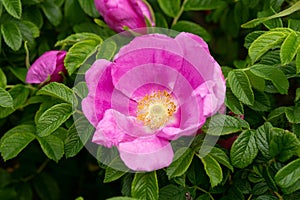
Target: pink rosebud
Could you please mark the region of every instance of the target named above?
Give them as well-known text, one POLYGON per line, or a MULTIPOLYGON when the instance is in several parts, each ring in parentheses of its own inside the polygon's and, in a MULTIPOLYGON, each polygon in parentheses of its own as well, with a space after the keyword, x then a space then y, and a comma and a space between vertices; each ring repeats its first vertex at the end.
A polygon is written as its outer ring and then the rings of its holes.
POLYGON ((199 37, 188 33, 180 33, 174 38, 159 34, 150 34, 136 37, 128 44, 122 47, 112 62, 102 59, 95 61, 85 75, 86 82, 89 92, 87 97, 81 103, 83 112, 89 121, 96 129, 91 141, 109 148, 114 147, 118 149, 121 158, 128 168, 138 171, 153 171, 170 165, 174 156, 171 141, 183 136, 195 136, 205 122, 207 118, 217 113, 224 104, 226 85, 220 66, 209 53, 207 44, 199 37))
POLYGON ((121 32, 124 31, 124 26, 129 27, 127 28, 133 29, 142 28, 147 26, 146 19, 154 26, 155 25, 153 19, 151 12, 147 4, 142 1, 144 0, 95 0, 94 2, 97 9, 100 13, 104 19, 104 20, 111 28, 117 32, 121 32))
POLYGON ((44 53, 33 63, 27 73, 26 80, 27 83, 31 83, 38 84, 46 82, 61 82, 63 81, 63 77, 62 73, 66 74, 66 70, 64 66, 64 59, 66 55, 66 51, 63 51, 53 50, 44 53))

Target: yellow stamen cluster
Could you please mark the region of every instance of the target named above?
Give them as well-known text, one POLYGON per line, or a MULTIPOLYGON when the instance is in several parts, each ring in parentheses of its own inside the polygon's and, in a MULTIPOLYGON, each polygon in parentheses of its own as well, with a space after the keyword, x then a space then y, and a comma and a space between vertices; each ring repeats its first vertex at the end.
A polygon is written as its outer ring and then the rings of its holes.
POLYGON ((173 115, 176 111, 176 105, 175 105, 173 97, 166 91, 157 91, 150 95, 145 95, 142 99, 138 101, 137 110, 137 119, 142 122, 146 126, 147 126, 152 129, 157 129, 162 127, 171 119, 173 115))

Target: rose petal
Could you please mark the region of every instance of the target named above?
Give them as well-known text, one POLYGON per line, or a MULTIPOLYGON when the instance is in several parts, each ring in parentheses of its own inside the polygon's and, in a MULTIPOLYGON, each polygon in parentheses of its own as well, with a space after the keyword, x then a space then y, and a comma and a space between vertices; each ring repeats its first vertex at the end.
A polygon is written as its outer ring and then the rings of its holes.
POLYGON ((65 51, 48 51, 43 54, 33 63, 28 71, 26 78, 26 82, 29 83, 35 83, 37 84, 45 82, 48 78, 50 76, 55 72, 57 66, 58 56, 58 54, 60 59, 64 58, 64 57, 66 53, 65 51))
POLYGON ((96 127, 98 123, 102 118, 105 110, 111 107, 111 95, 114 88, 112 84, 110 72, 110 62, 106 60, 101 59, 94 62, 94 63, 86 73, 85 77, 87 85, 89 91, 88 95, 82 102, 82 108, 83 112, 89 121, 96 127))
POLYGON ((106 110, 102 120, 98 123, 97 127, 92 139, 92 142, 108 147, 108 148, 119 145, 119 143, 133 140, 134 138, 129 135, 118 125, 121 125, 117 123, 116 119, 121 120, 126 120, 126 117, 124 116, 118 112, 111 109, 107 109, 109 110, 106 110))
POLYGON ((126 166, 133 170, 138 171, 152 171, 160 169, 168 166, 171 164, 174 154, 172 148, 170 144, 167 140, 157 138, 156 136, 150 136, 148 137, 141 137, 129 142, 120 143, 118 148, 119 150, 121 159, 123 160, 126 166))

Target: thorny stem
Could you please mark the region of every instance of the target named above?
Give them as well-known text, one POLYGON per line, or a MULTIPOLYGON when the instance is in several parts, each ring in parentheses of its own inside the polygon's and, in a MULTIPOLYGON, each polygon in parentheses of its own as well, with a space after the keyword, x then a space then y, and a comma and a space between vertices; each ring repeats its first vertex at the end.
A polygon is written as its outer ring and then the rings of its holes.
POLYGON ((184 7, 187 1, 188 0, 184 0, 183 4, 182 4, 180 9, 176 17, 174 18, 171 26, 175 25, 182 14, 184 10, 184 7))
POLYGON ((214 200, 213 196, 207 191, 197 186, 194 186, 194 188, 199 190, 209 195, 210 199, 213 200, 214 200))
POLYGON ((50 159, 47 158, 39 167, 34 174, 32 174, 26 177, 21 179, 21 181, 26 182, 32 179, 37 175, 41 173, 45 168, 50 160, 50 159))

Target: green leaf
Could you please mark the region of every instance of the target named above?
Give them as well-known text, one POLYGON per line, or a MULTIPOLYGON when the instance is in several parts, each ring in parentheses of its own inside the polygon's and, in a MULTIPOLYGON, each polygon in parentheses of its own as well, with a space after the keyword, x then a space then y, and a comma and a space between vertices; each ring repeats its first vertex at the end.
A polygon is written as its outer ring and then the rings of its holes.
POLYGON ((60 195, 60 188, 56 180, 52 176, 45 173, 41 173, 33 179, 33 184, 35 191, 36 191, 39 198, 45 200, 52 200, 59 199, 60 195))
POLYGON ((65 144, 65 154, 66 158, 72 157, 76 156, 86 143, 94 132, 94 128, 85 117, 80 117, 82 118, 77 119, 74 123, 68 130, 67 135, 64 142, 65 144))
POLYGON ((78 33, 70 35, 66 38, 57 42, 56 42, 55 46, 62 46, 69 45, 73 45, 78 42, 80 42, 86 40, 95 40, 101 43, 102 41, 101 37, 93 33, 84 32, 82 33, 78 33))
POLYGON ((233 144, 230 153, 231 163, 236 167, 240 168, 244 168, 251 164, 256 156, 258 152, 258 149, 255 138, 255 131, 251 130, 247 130, 243 132, 242 132, 233 144))
POLYGON ((282 44, 280 50, 280 56, 282 65, 285 65, 291 62, 297 53, 299 48, 300 48, 300 41, 299 37, 296 32, 292 31, 286 38, 282 44))
POLYGON ((273 157, 270 154, 270 143, 272 135, 271 130, 273 128, 271 124, 272 123, 266 122, 265 124, 259 127, 256 131, 256 136, 255 134, 257 146, 260 151, 265 158, 269 160, 273 157))
POLYGON ((52 82, 41 88, 37 93, 37 95, 42 95, 51 96, 62 100, 66 102, 76 106, 76 100, 72 89, 61 83, 56 82, 52 82))
POLYGON ((209 155, 216 160, 216 161, 225 166, 233 172, 233 167, 230 162, 229 158, 225 152, 221 149, 216 147, 213 147, 208 155, 209 155))
POLYGON ((255 100, 253 106, 248 106, 252 109, 256 111, 269 111, 271 107, 271 104, 270 99, 268 95, 266 93, 254 90, 254 94, 255 100))
POLYGON ((289 163, 283 167, 276 173, 275 178, 276 183, 281 187, 286 188, 291 186, 295 183, 300 179, 300 167, 299 169, 300 164, 300 160, 299 158, 289 163))
POLYGON ((61 125, 71 116, 73 112, 72 107, 70 104, 65 103, 61 103, 53 106, 45 111, 39 118, 36 125, 37 129, 38 136, 42 137, 50 135, 53 131, 54 131, 61 125))
POLYGON ((13 128, 8 131, 1 137, 0 142, 0 147, 1 145, 1 144, 5 138, 12 135, 16 133, 20 133, 25 132, 34 134, 35 132, 35 127, 34 125, 30 125, 26 124, 24 125, 19 125, 13 128))
POLYGON ((162 13, 160 13, 156 12, 155 15, 156 23, 155 21, 155 26, 157 27, 168 28, 168 24, 165 18, 162 13))
POLYGON ((26 75, 28 70, 26 68, 16 67, 9 67, 9 69, 13 74, 14 75, 20 80, 24 83, 26 82, 25 79, 26 79, 26 75))
POLYGON ((34 134, 22 131, 20 132, 16 132, 5 137, 1 142, 0 151, 2 156, 5 161, 15 157, 34 139, 35 139, 35 135, 34 134))
POLYGON ((3 118, 9 115, 15 111, 15 110, 21 108, 19 107, 23 107, 27 100, 27 98, 29 94, 29 89, 27 88, 23 85, 16 85, 10 90, 9 91, 10 94, 13 99, 13 101, 14 107, 4 107, 0 106, 0 118, 3 118))
POLYGON ((246 23, 241 25, 242 28, 253 28, 258 25, 266 21, 280 17, 283 17, 292 14, 292 13, 297 11, 300 10, 300 2, 298 2, 293 5, 285 10, 282 11, 273 15, 266 17, 254 19, 246 23))
POLYGON ((136 173, 133 180, 131 188, 131 191, 132 197, 137 198, 143 200, 158 200, 159 194, 158 182, 156 172, 154 171, 155 172, 141 173, 136 173))
POLYGON ((237 118, 231 117, 233 116, 225 115, 218 114, 211 117, 202 128, 204 132, 208 133, 206 134, 217 136, 226 135, 238 132, 243 130, 244 129, 249 129, 249 124, 245 121, 243 119, 237 118))
POLYGON ((69 50, 65 58, 64 63, 69 74, 70 75, 78 68, 90 57, 95 53, 98 48, 100 44, 99 41, 91 40, 83 40, 85 41, 81 41, 73 45, 69 50))
POLYGON ((172 26, 172 30, 173 29, 180 32, 189 32, 198 35, 204 39, 205 41, 209 42, 211 39, 211 37, 209 33, 202 27, 198 24, 193 22, 181 20, 182 21, 178 21, 176 24, 172 26))
MULTIPOLYGON (((262 23, 269 29, 280 27, 283 27, 283 24, 281 19, 279 18, 275 18, 264 22, 262 23)), ((277 13, 275 11, 273 8, 274 7, 271 7, 267 9, 262 10, 264 11, 258 12, 257 16, 260 18, 263 17, 267 17, 277 13)))
POLYGON ((296 73, 299 74, 300 72, 300 52, 299 50, 296 56, 296 73))
POLYGON ((21 32, 19 28, 16 24, 11 21, 9 21, 9 22, 1 24, 1 31, 3 38, 5 42, 11 49, 15 51, 19 50, 22 44, 22 37, 21 32))
MULTIPOLYGON (((3 72, 1 68, 0 69, 0 88, 4 88, 5 89, 6 88, 7 80, 5 73, 3 72)), ((0 47, 1 49, 1 44, 0 47)))
POLYGON ((62 140, 56 136, 52 135, 49 135, 45 137, 39 137, 37 138, 43 151, 47 157, 57 162, 61 159, 64 153, 64 144, 62 140))
POLYGON ((8 13, 12 16, 18 19, 20 19, 22 14, 22 5, 21 0, 1 0, 2 4, 8 13))
POLYGON ((185 199, 185 195, 188 191, 188 190, 181 186, 177 186, 172 184, 170 184, 165 186, 161 188, 160 187, 159 196, 159 200, 180 200, 185 199))
POLYGON ((170 179, 179 176, 183 175, 186 172, 190 165, 192 161, 194 154, 194 152, 189 148, 182 147, 184 148, 180 148, 177 152, 176 150, 173 161, 169 167, 167 169, 167 174, 169 178, 170 179))
POLYGON ((73 90, 75 93, 77 95, 82 99, 86 97, 88 94, 88 90, 86 82, 80 82, 76 84, 73 88, 73 90))
POLYGON ((116 157, 116 158, 112 160, 112 161, 108 166, 105 171, 104 183, 108 183, 114 181, 118 179, 124 175, 125 175, 128 170, 129 172, 129 169, 125 166, 123 162, 120 158, 121 157, 116 157))
POLYGON ((6 90, 1 87, 0 88, 0 106, 5 107, 13 107, 13 99, 10 94, 10 93, 6 91, 6 90))
POLYGON ((254 102, 254 95, 252 90, 251 87, 249 79, 245 72, 241 70, 233 70, 229 72, 228 77, 228 81, 231 89, 233 93, 239 100, 245 104, 250 105, 252 105, 254 102))
POLYGON ((220 0, 188 0, 184 6, 184 10, 187 11, 196 10, 194 11, 205 10, 210 10, 218 8, 223 6, 227 4, 224 1, 220 0))
POLYGON ((275 158, 282 162, 284 162, 291 158, 294 155, 298 155, 298 154, 300 147, 300 142, 296 135, 295 134, 285 130, 277 128, 273 128, 271 134, 272 132, 272 137, 270 143, 270 155, 275 158))
POLYGON ((102 43, 99 47, 98 54, 97 52, 96 59, 102 59, 111 60, 115 54, 116 50, 117 50, 117 46, 115 42, 112 40, 108 40, 110 39, 106 40, 104 40, 106 41, 102 43))
POLYGON ((250 69, 251 72, 257 76, 258 76, 267 80, 270 80, 276 88, 280 94, 286 94, 288 93, 289 83, 284 73, 276 67, 274 66, 270 66, 266 65, 256 64, 257 65, 253 65, 250 69))
POLYGON ((113 197, 111 198, 106 199, 108 200, 138 200, 138 199, 130 197, 113 197))
POLYGON ((300 20, 298 19, 288 19, 288 28, 290 28, 294 30, 295 31, 300 31, 300 20))
POLYGON ((230 88, 227 88, 226 91, 226 95, 225 104, 232 112, 236 114, 240 114, 240 115, 244 113, 243 104, 235 97, 230 88))
POLYGON ((252 63, 254 63, 259 60, 260 57, 268 51, 278 45, 281 44, 287 35, 285 32, 281 31, 269 31, 261 35, 255 40, 253 42, 250 46, 249 49, 249 55, 252 61, 252 63))
POLYGON ((299 104, 294 107, 290 107, 286 108, 286 116, 289 122, 292 123, 296 123, 296 124, 300 123, 300 106, 299 104))
POLYGON ((260 77, 255 75, 250 71, 248 71, 250 70, 246 71, 246 73, 250 81, 252 87, 262 92, 265 90, 265 85, 266 87, 265 81, 264 79, 260 77))
POLYGON ((58 26, 62 20, 63 18, 63 16, 61 10, 57 4, 51 0, 45 0, 41 5, 41 7, 45 15, 52 25, 53 24, 54 26, 58 26))
POLYGON ((214 187, 221 183, 222 179, 223 179, 223 175, 221 166, 219 164, 213 157, 208 154, 204 157, 199 157, 201 160, 204 166, 206 173, 209 177, 210 179, 211 187, 214 187))
POLYGON ((245 40, 244 47, 248 49, 249 49, 250 46, 253 42, 254 41, 260 36, 266 32, 267 31, 254 31, 250 33, 245 37, 245 40))
POLYGON ((180 0, 158 0, 158 3, 163 12, 170 17, 176 17, 180 10, 180 6, 181 2, 180 0))
POLYGON ((95 18, 99 17, 99 13, 96 9, 94 2, 94 0, 79 0, 79 3, 81 7, 84 11, 85 13, 91 17, 95 18))

